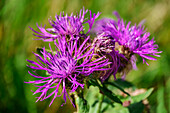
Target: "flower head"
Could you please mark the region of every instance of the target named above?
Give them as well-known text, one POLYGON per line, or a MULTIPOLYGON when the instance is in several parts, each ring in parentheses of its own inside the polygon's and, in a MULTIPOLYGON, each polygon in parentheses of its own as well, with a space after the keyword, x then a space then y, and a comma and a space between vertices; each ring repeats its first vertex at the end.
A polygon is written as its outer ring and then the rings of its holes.
POLYGON ((89 39, 89 37, 86 38, 82 44, 78 47, 78 39, 72 41, 68 43, 67 43, 65 35, 56 41, 55 44, 57 48, 55 52, 52 50, 50 45, 49 44, 50 50, 52 52, 47 52, 45 48, 44 47, 42 52, 42 57, 34 52, 37 60, 37 62, 32 61, 28 60, 26 60, 32 64, 33 65, 27 66, 34 70, 44 70, 48 73, 48 76, 44 77, 36 75, 35 71, 33 75, 30 71, 29 74, 36 78, 38 78, 41 80, 38 80, 26 82, 27 83, 42 84, 39 86, 35 86, 39 88, 33 94, 40 93, 42 94, 38 97, 37 101, 41 99, 41 101, 48 98, 53 95, 55 95, 54 96, 50 104, 51 105, 56 97, 63 95, 63 98, 66 104, 66 95, 69 99, 73 103, 70 98, 68 92, 69 89, 70 93, 76 91, 78 87, 83 89, 84 85, 83 83, 85 77, 91 74, 95 71, 106 70, 110 69, 108 68, 102 68, 109 64, 108 59, 102 59, 105 57, 101 57, 95 60, 96 61, 91 61, 91 59, 95 53, 93 52, 94 48, 91 48, 91 49, 87 51, 87 49, 92 45, 88 45, 86 44, 89 39), (62 87, 62 91, 61 94, 59 94, 59 87, 62 87), (50 92, 49 94, 50 90, 54 90, 51 93, 50 92))
MULTIPOLYGON (((156 56, 159 57, 158 53, 161 53, 161 51, 158 51, 158 46, 153 39, 149 41, 149 39, 150 33, 145 31, 143 25, 142 27, 143 22, 142 22, 138 25, 131 25, 131 21, 126 24, 120 17, 118 13, 114 12, 118 20, 116 21, 112 19, 105 18, 97 21, 94 28, 93 27, 93 32, 97 32, 97 34, 99 38, 96 38, 96 40, 101 40, 96 45, 97 50, 108 55, 112 57, 112 62, 113 69, 108 71, 109 74, 106 74, 105 78, 107 78, 110 74, 116 72, 114 73, 120 72, 123 77, 124 78, 127 73, 132 69, 136 69, 136 59, 135 54, 137 54, 142 57, 144 63, 145 62, 148 66, 148 64, 145 59, 153 60, 157 60, 152 56, 156 56)), ((115 74, 114 77, 116 78, 115 74)))
POLYGON ((152 56, 156 56, 159 57, 161 56, 156 54, 161 53, 161 51, 158 51, 158 46, 159 45, 155 44, 154 38, 149 41, 149 39, 150 33, 145 31, 144 28, 144 27, 141 22, 139 25, 131 25, 131 21, 126 24, 120 17, 117 12, 114 12, 114 13, 118 19, 116 23, 116 21, 111 19, 107 19, 99 20, 98 24, 99 23, 101 23, 99 29, 96 31, 100 34, 104 32, 106 35, 104 36, 111 37, 116 43, 117 41, 117 46, 120 48, 116 48, 116 44, 115 46, 115 50, 119 49, 119 53, 124 55, 127 58, 134 54, 137 54, 142 57, 144 63, 149 64, 144 59, 155 60, 157 59, 152 56))
POLYGON ((52 41, 62 36, 67 36, 68 40, 70 40, 74 39, 78 36, 79 37, 86 37, 86 34, 90 32, 91 29, 93 25, 94 21, 100 14, 101 13, 94 14, 93 15, 89 9, 90 16, 89 18, 85 18, 86 13, 87 15, 88 10, 85 10, 83 7, 83 10, 80 10, 79 14, 75 15, 71 14, 69 17, 66 13, 66 16, 63 11, 63 14, 61 11, 60 15, 56 15, 55 18, 55 20, 49 20, 49 22, 52 27, 53 28, 47 28, 47 29, 41 25, 42 26, 38 26, 38 23, 37 26, 39 28, 40 32, 34 30, 30 27, 31 30, 35 32, 34 36, 39 37, 41 41, 42 40, 47 41, 52 41), (84 24, 87 23, 89 24, 89 31, 88 29, 87 33, 84 33, 84 28, 83 24, 84 24))

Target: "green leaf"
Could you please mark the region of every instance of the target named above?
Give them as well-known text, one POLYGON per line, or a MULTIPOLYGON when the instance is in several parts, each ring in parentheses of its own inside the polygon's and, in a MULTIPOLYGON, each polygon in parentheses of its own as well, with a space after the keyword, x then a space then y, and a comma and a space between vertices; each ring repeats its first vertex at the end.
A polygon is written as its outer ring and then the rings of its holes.
POLYGON ((133 89, 137 88, 131 83, 127 81, 121 79, 117 79, 117 80, 113 82, 124 89, 125 88, 135 88, 133 89))
POLYGON ((105 84, 111 85, 117 88, 129 96, 131 95, 125 91, 124 90, 120 85, 115 82, 106 82, 105 84))
POLYGON ((113 107, 114 107, 113 103, 109 98, 105 97, 103 101, 103 103, 105 103, 111 105, 113 107))
POLYGON ((122 105, 115 103, 114 102, 114 107, 110 107, 103 113, 130 113, 127 107, 123 107, 122 105))
POLYGON ((131 99, 132 97, 132 103, 138 102, 145 99, 149 96, 150 96, 151 92, 152 94, 153 88, 151 88, 144 93, 140 94, 136 96, 132 96, 131 99))
POLYGON ((144 105, 141 100, 140 102, 132 104, 129 106, 128 107, 130 113, 143 113, 144 107, 144 105))
POLYGON ((99 99, 102 95, 103 94, 99 93, 99 88, 91 85, 88 90, 87 94, 85 94, 85 98, 88 102, 89 106, 90 104, 90 109, 89 113, 96 113, 97 110, 99 105, 99 99))
POLYGON ((103 112, 107 111, 108 107, 109 109, 109 104, 107 104, 102 110, 101 112, 103 113, 103 112))
POLYGON ((92 108, 93 106, 94 108, 99 101, 97 100, 93 102, 95 103, 92 104, 92 108))
POLYGON ((109 90, 105 87, 99 87, 99 88, 102 92, 102 93, 115 102, 122 104, 121 100, 111 91, 109 90))
POLYGON ((78 107, 77 111, 78 109, 78 113, 89 113, 89 105, 87 101, 83 98, 77 97, 76 99, 76 103, 78 107))
POLYGON ((96 86, 97 86, 102 93, 115 102, 122 104, 121 100, 111 91, 104 85, 103 86, 100 82, 99 84, 99 81, 91 80, 90 83, 91 85, 96 86))

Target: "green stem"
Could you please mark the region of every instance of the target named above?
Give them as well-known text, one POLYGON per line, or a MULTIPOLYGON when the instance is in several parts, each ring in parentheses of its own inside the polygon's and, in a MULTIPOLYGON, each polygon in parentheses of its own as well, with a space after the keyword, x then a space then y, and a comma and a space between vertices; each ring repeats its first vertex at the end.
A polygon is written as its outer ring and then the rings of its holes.
POLYGON ((102 105, 103 99, 104 99, 104 95, 102 94, 99 100, 99 103, 98 108, 96 113, 100 113, 102 105))

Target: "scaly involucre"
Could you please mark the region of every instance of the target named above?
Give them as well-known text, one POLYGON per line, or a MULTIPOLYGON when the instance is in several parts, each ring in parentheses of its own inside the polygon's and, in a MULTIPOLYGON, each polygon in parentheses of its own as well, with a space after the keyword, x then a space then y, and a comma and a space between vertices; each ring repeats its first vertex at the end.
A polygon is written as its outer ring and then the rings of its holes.
POLYGON ((46 51, 45 47, 41 52, 42 56, 38 54, 34 53, 36 57, 37 61, 37 62, 32 61, 30 60, 26 60, 32 64, 32 65, 27 66, 34 70, 44 70, 49 74, 45 77, 37 75, 35 71, 33 71, 32 74, 29 70, 29 74, 34 77, 39 79, 41 80, 30 81, 25 83, 29 83, 40 84, 37 89, 33 94, 40 93, 42 94, 38 97, 37 101, 46 99, 53 95, 55 95, 54 96, 50 104, 51 105, 56 97, 63 95, 63 98, 66 104, 66 97, 67 95, 73 105, 74 107, 74 105, 70 98, 68 92, 68 88, 70 93, 75 92, 78 87, 83 88, 84 86, 83 81, 85 77, 91 74, 95 71, 101 71, 110 69, 108 68, 104 68, 111 62, 108 62, 108 59, 104 59, 104 57, 101 57, 93 61, 91 61, 92 56, 94 55, 98 55, 93 52, 94 48, 88 48, 92 45, 91 44, 87 44, 89 37, 87 37, 81 44, 78 44, 79 42, 78 38, 74 40, 67 43, 65 35, 56 41, 55 43, 56 47, 57 47, 55 51, 52 50, 50 45, 49 43, 50 51, 46 51), (59 87, 63 89, 62 90, 61 94, 59 94, 59 87), (49 91, 54 90, 51 92, 49 91))
POLYGON ((119 58, 118 56, 117 58, 117 53, 114 49, 114 43, 115 43, 112 38, 108 37, 105 36, 104 33, 97 35, 97 37, 95 37, 92 44, 94 47, 94 52, 100 55, 100 56, 104 56, 109 57, 110 60, 108 61, 113 62, 108 66, 112 69, 105 71, 105 73, 101 73, 100 79, 103 81, 107 79, 111 74, 113 74, 115 79, 116 79, 116 74, 118 70, 119 64, 118 60, 119 58))
POLYGON ((81 37, 86 37, 86 36, 90 31, 92 27, 95 20, 100 14, 99 11, 96 15, 95 12, 93 15, 89 9, 89 18, 85 18, 86 13, 87 15, 88 10, 85 10, 83 7, 83 10, 80 10, 79 14, 75 15, 71 14, 69 17, 66 13, 66 16, 63 11, 63 14, 61 11, 60 15, 56 15, 55 18, 56 20, 49 19, 49 22, 52 27, 53 28, 47 28, 47 29, 41 25, 42 26, 38 26, 38 23, 37 26, 40 31, 41 32, 36 31, 30 27, 31 30, 35 32, 34 36, 39 37, 39 40, 48 41, 52 41, 62 36, 66 36, 70 38, 68 39, 71 40, 78 36, 81 37), (84 33, 84 27, 83 25, 88 22, 89 28, 87 32, 88 33, 84 33))

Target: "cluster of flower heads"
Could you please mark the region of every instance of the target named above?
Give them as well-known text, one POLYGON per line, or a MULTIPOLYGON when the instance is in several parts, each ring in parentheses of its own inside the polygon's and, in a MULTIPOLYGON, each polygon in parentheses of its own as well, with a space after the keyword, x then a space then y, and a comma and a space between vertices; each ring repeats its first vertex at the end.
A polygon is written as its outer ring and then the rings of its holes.
POLYGON ((48 20, 52 28, 47 28, 41 26, 37 26, 40 32, 36 31, 31 28, 30 29, 35 33, 34 36, 39 37, 38 39, 48 42, 54 42, 55 48, 54 50, 49 43, 49 50, 43 47, 40 54, 33 53, 38 61, 34 62, 36 61, 26 60, 32 65, 27 65, 33 70, 28 72, 32 77, 38 78, 38 80, 26 82, 27 83, 40 84, 34 86, 38 88, 33 94, 41 93, 37 100, 37 101, 41 101, 50 97, 53 96, 53 98, 50 104, 51 105, 56 97, 62 96, 66 104, 66 98, 67 96, 75 107, 68 93, 73 93, 78 90, 83 89, 85 84, 86 80, 93 79, 99 79, 103 81, 113 74, 116 80, 116 74, 119 73, 124 77, 127 73, 129 71, 136 68, 136 60, 135 53, 142 57, 143 61, 147 63, 144 59, 156 60, 153 56, 159 57, 157 49, 158 47, 153 39, 149 41, 149 33, 145 31, 141 24, 137 25, 130 26, 130 21, 127 25, 120 17, 117 12, 113 13, 118 17, 117 21, 107 18, 99 20, 94 24, 95 20, 101 13, 92 14, 90 10, 85 10, 84 8, 76 15, 71 14, 69 17, 67 14, 61 13, 54 18, 57 20, 48 20), (38 75, 35 70, 45 70, 47 74, 46 76, 38 75), (88 24, 90 26, 85 34, 84 28, 84 24, 88 24), (92 38, 88 32, 92 32, 96 33, 96 37, 92 38), (84 17, 89 12, 89 18, 84 17), (93 24, 94 28, 92 29, 93 24), (58 90, 62 89, 62 91, 58 90))

